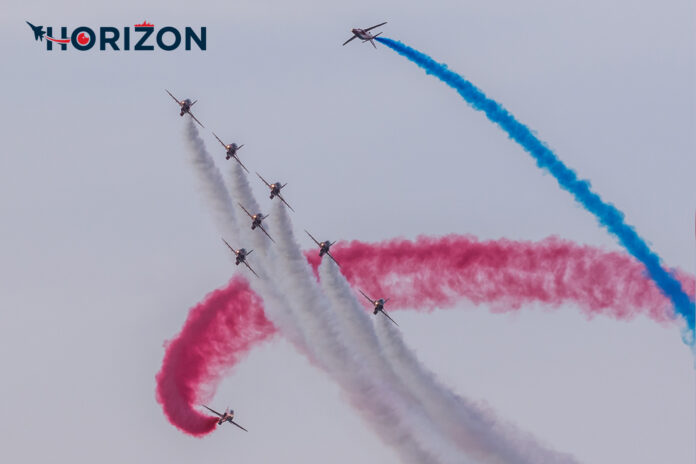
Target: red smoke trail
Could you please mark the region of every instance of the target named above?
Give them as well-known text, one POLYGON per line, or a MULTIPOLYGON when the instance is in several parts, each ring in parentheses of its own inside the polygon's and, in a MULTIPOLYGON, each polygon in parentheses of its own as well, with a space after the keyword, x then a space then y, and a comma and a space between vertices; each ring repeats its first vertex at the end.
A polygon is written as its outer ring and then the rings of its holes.
POLYGON ((200 303, 192 308, 180 333, 166 345, 166 351, 161 369, 156 376, 157 385, 156 396, 170 422, 184 432, 196 436, 205 435, 215 428, 216 420, 207 413, 198 412, 197 406, 203 401, 210 398, 221 378, 256 344, 272 335, 276 329, 265 317, 261 299, 251 291, 247 282, 240 277, 234 277, 225 288, 213 291, 200 303))
MULTIPOLYGON (((507 240, 479 241, 475 237, 452 235, 440 238, 420 237, 415 241, 396 239, 376 244, 355 241, 339 245, 331 252, 341 264, 341 271, 352 285, 361 288, 374 298, 391 297, 389 304, 392 309, 410 308, 421 310, 450 307, 463 300, 491 305, 495 312, 513 311, 531 303, 540 303, 553 307, 569 303, 578 305, 588 316, 601 314, 625 320, 642 313, 659 322, 670 322, 675 315, 670 302, 646 276, 642 265, 625 253, 604 251, 595 247, 579 245, 554 237, 538 242, 524 242, 507 240)), ((694 278, 678 275, 688 293, 693 295, 695 286, 694 278)), ((314 268, 320 263, 316 252, 308 252, 308 259, 314 268)))
MULTIPOLYGON (((540 303, 553 307, 565 304, 575 304, 589 316, 601 314, 624 320, 643 314, 660 323, 672 321, 675 314, 669 301, 644 273, 644 267, 629 255, 576 244, 555 237, 538 242, 518 242, 509 240, 479 241, 472 237, 453 235, 441 238, 421 237, 414 241, 396 239, 375 244, 354 241, 337 247, 331 252, 341 264, 341 270, 352 285, 361 288, 374 298, 392 297, 388 305, 391 310, 407 308, 431 310, 437 307, 450 307, 465 299, 475 304, 486 303, 499 312, 516 310, 527 304, 540 303)), ((157 398, 171 423, 186 433, 200 437, 215 428, 215 419, 194 409, 200 401, 211 396, 220 380, 251 348, 274 333, 275 329, 264 315, 261 301, 241 278, 233 278, 226 288, 214 291, 192 309, 180 334, 167 345, 163 365, 157 376, 157 398)), ((693 296, 696 281, 690 276, 678 275, 687 292, 693 296)), ((307 252, 308 259, 316 271, 319 261, 317 250, 307 252)))

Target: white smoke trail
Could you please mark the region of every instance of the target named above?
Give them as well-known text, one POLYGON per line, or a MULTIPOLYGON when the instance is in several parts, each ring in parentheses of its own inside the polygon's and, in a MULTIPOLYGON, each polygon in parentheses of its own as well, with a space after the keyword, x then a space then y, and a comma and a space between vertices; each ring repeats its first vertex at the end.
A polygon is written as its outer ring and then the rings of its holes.
POLYGON ((384 317, 379 317, 376 324, 378 334, 388 360, 400 377, 402 383, 410 388, 413 394, 419 398, 431 417, 435 418, 441 430, 453 440, 477 462, 492 464, 534 464, 538 463, 553 464, 572 464, 578 462, 573 456, 545 448, 532 436, 501 420, 488 408, 460 396, 442 384, 417 358, 404 342, 399 329, 384 317))
POLYGON ((216 226, 224 235, 231 234, 236 235, 237 227, 236 215, 225 183, 221 174, 207 150, 203 141, 200 137, 192 118, 186 117, 187 121, 185 128, 185 139, 189 148, 188 152, 192 156, 188 159, 193 165, 197 178, 199 188, 203 193, 211 206, 216 226))
MULTIPOLYGON (((237 201, 253 215, 262 212, 262 210, 253 194, 247 178, 246 173, 237 162, 233 162, 229 171, 230 189, 233 196, 237 201)), ((272 265, 272 262, 267 262, 273 259, 274 254, 273 243, 260 229, 251 230, 251 225, 252 219, 246 215, 239 205, 235 205, 235 207, 243 219, 242 224, 248 225, 243 230, 243 235, 246 240, 251 240, 255 250, 258 249, 260 253, 266 257, 267 263, 272 265)), ((269 226, 268 222, 264 221, 262 224, 265 230, 275 239, 273 232, 269 226)))
MULTIPOLYGON (((450 462, 463 462, 462 452, 456 448, 456 444, 452 443, 438 426, 424 408, 419 397, 414 395, 396 374, 386 357, 370 317, 358 303, 356 295, 335 263, 328 259, 324 259, 319 267, 319 273, 321 280, 321 286, 331 302, 340 326, 350 339, 354 350, 358 352, 365 360, 364 364, 371 377, 386 385, 392 385, 396 400, 400 400, 396 407, 400 409, 400 415, 419 414, 419 419, 417 435, 422 436, 424 429, 431 435, 429 443, 437 443, 437 448, 443 461, 450 462), (439 430, 439 435, 433 432, 439 430)), ((384 318, 381 314, 377 318, 384 318)))
MULTIPOLYGON (((185 139, 187 143, 198 185, 207 201, 211 206, 216 225, 221 234, 237 249, 245 246, 237 242, 245 242, 244 217, 238 216, 239 213, 245 214, 235 204, 219 170, 205 147, 204 141, 200 138, 197 127, 190 117, 185 127, 185 139)), ((272 285, 272 279, 268 274, 265 268, 252 261, 251 265, 259 275, 258 279, 253 275, 246 275, 253 290, 263 299, 266 314, 269 319, 300 352, 307 353, 307 344, 294 322, 293 323, 285 310, 284 299, 272 285)), ((222 243, 221 252, 230 253, 222 243)), ((238 270, 244 271, 243 267, 238 270)))
POLYGON ((288 295, 288 304, 292 307, 317 358, 325 369, 340 385, 352 405, 376 431, 385 443, 392 445, 404 462, 421 463, 464 463, 460 453, 448 453, 450 446, 430 427, 429 420, 413 400, 406 400, 397 384, 382 382, 383 378, 373 366, 374 352, 362 357, 356 348, 361 342, 346 332, 339 322, 336 311, 331 311, 331 303, 318 285, 313 273, 296 240, 285 206, 277 202, 272 216, 274 228, 277 232, 278 268, 277 281, 281 284, 283 293, 288 295))

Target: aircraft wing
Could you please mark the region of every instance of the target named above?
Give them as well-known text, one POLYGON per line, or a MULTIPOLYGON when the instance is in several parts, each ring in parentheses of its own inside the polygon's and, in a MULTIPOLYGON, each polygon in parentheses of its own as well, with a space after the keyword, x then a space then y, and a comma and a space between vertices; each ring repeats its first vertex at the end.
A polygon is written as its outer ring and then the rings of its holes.
POLYGON ((242 203, 238 203, 239 205, 249 217, 253 219, 253 215, 248 212, 241 204, 242 203))
POLYGON ((344 46, 348 43, 353 40, 358 36, 354 35, 353 36, 343 43, 343 47, 344 46))
POLYGON ((245 259, 243 262, 246 266, 257 278, 259 277, 258 275, 248 263, 247 263, 245 259))
MULTIPOLYGON (((247 173, 249 173, 249 171, 246 167, 236 155, 233 155, 234 159, 238 162, 247 173)), ((238 149, 240 148, 242 147, 238 147, 238 149)))
POLYGON ((221 139, 213 132, 213 134, 217 140, 221 143, 221 145, 227 149, 227 147, 221 139))
POLYGON ((188 114, 202 127, 204 127, 200 121, 192 114, 190 110, 189 109, 188 114))
POLYGON ((231 420, 230 421, 230 422, 238 427, 243 430, 247 432, 249 431, 243 427, 235 422, 231 420))
POLYGON ((205 405, 201 405, 210 411, 211 412, 221 417, 222 417, 222 414, 212 409, 205 405))
POLYGON ((237 253, 235 249, 229 245, 229 244, 223 237, 222 240, 232 252, 236 255, 237 253))
POLYGON ((391 298, 387 298, 384 302, 385 305, 390 299, 391 298))
POLYGON ((374 305, 375 303, 375 301, 374 301, 369 297, 361 290, 359 288, 359 292, 369 301, 374 305))
POLYGON ((386 313, 387 312, 382 309, 381 312, 392 322, 398 327, 398 324, 386 313))
POLYGON ((268 188, 271 188, 271 186, 257 171, 256 173, 257 175, 268 188))
POLYGON ((384 22, 377 25, 370 27, 366 29, 364 29, 366 32, 376 28, 384 25, 388 23, 386 22, 384 22))
POLYGON ((172 98, 180 105, 181 105, 181 102, 175 97, 166 89, 165 90, 171 97, 172 98))
POLYGON ((278 195, 276 195, 288 208, 294 212, 295 211, 286 201, 279 193, 278 195))
POLYGON ((257 226, 261 229, 272 242, 275 243, 275 242, 262 225, 257 226))
POLYGON ((327 251, 326 254, 327 255, 336 263, 336 265, 340 267, 340 265, 336 260, 331 254, 331 253, 327 251))
POLYGON ((306 230, 305 231, 315 243, 319 246, 321 246, 319 242, 306 230))

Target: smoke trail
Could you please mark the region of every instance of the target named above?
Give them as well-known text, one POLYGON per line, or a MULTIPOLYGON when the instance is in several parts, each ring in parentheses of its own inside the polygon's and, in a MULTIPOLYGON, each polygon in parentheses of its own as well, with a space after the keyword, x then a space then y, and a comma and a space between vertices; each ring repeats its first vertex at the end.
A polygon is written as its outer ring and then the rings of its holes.
POLYGON ((362 360, 362 365, 371 379, 381 385, 390 385, 390 391, 386 392, 382 389, 381 396, 391 401, 399 417, 412 416, 415 412, 419 420, 412 425, 418 425, 417 436, 422 437, 426 433, 431 436, 427 441, 431 443, 438 443, 436 447, 442 459, 448 462, 461 462, 461 452, 456 448, 457 444, 447 439, 442 439, 447 435, 432 416, 424 408, 420 397, 413 395, 409 386, 402 383, 387 361, 370 317, 357 302, 354 292, 340 273, 338 266, 327 258, 319 267, 322 288, 330 301, 339 326, 352 345, 352 349, 362 360))
POLYGON ((222 176, 209 153, 208 153, 195 125, 192 118, 186 117, 187 122, 185 128, 185 139, 189 147, 190 159, 196 172, 199 181, 198 185, 212 206, 216 225, 223 235, 232 234, 237 231, 234 208, 222 176))
MULTIPOLYGON (((497 312, 517 310, 523 306, 538 303, 553 307, 570 304, 577 305, 587 316, 604 315, 625 321, 642 314, 660 323, 670 322, 675 316, 668 300, 644 274, 644 268, 630 256, 620 252, 610 252, 553 237, 537 242, 506 240, 478 241, 475 237, 451 235, 439 238, 420 237, 414 241, 397 239, 377 243, 351 242, 338 244, 331 252, 341 264, 341 271, 352 285, 363 288, 370 294, 392 296, 389 307, 410 308, 421 310, 450 307, 463 300, 478 304, 487 303, 497 312)), ((696 286, 693 278, 682 275, 680 280, 692 295, 696 286)), ((319 261, 316 253, 308 252, 308 259, 316 269, 319 261)))
MULTIPOLYGON (((232 196, 253 215, 262 211, 252 192, 246 174, 238 163, 233 163, 229 171, 229 177, 232 196)), ((245 240, 254 244, 254 248, 265 255, 272 251, 270 246, 272 243, 261 230, 250 231, 251 221, 253 221, 236 204, 235 207, 243 219, 240 223, 242 224, 242 230, 245 240)), ((269 228, 268 223, 264 221, 263 226, 273 237, 272 231, 269 228)), ((270 256, 265 257, 270 258, 270 256)))
POLYGON ((278 254, 276 279, 288 297, 287 304, 295 314, 309 342, 309 346, 321 366, 341 387, 351 405, 373 428, 378 436, 395 450, 402 461, 412 463, 461 462, 449 443, 445 441, 428 426, 429 420, 418 406, 406 402, 392 384, 381 382, 371 367, 369 358, 360 355, 355 343, 341 327, 335 313, 330 311, 330 302, 321 291, 296 240, 286 209, 277 201, 271 219, 278 233, 277 246, 278 254))
POLYGON ((196 409, 197 405, 211 398, 220 380, 252 347, 271 336, 275 331, 274 326, 266 319, 260 298, 251 291, 247 282, 240 277, 234 277, 226 288, 214 291, 191 310, 182 330, 173 340, 166 344, 166 351, 162 366, 156 377, 156 397, 169 421, 182 431, 195 436, 202 436, 212 431, 216 425, 216 419, 196 409))
POLYGON ((407 391, 401 394, 412 399, 412 407, 424 408, 429 419, 442 435, 449 438, 461 451, 477 462, 532 464, 540 463, 557 464, 578 462, 571 456, 545 449, 533 438, 504 423, 491 412, 457 395, 437 381, 434 374, 426 369, 404 342, 398 329, 386 318, 381 315, 376 315, 379 337, 368 315, 357 302, 354 292, 333 262, 324 261, 319 267, 322 286, 356 343, 356 350, 362 351, 370 364, 371 375, 387 384, 400 386, 407 391))
POLYGON ((434 374, 423 366, 412 351, 405 344, 398 329, 387 318, 379 317, 376 322, 379 338, 385 349, 385 354, 390 363, 399 375, 403 384, 408 386, 421 401, 431 416, 436 418, 440 429, 464 450, 476 462, 529 464, 544 463, 549 464, 578 463, 573 456, 544 448, 535 438, 498 418, 494 412, 485 406, 459 396, 439 382, 434 374))
POLYGON ((694 303, 684 291, 679 281, 662 267, 661 260, 648 246, 632 227, 624 223, 624 215, 613 205, 605 202, 595 193, 591 191, 589 182, 578 178, 576 173, 564 165, 560 159, 524 125, 498 103, 487 97, 484 93, 463 77, 448 69, 446 65, 437 62, 428 56, 398 41, 380 37, 376 39, 424 69, 428 74, 432 74, 457 91, 474 108, 484 112, 489 119, 500 127, 515 141, 534 157, 539 167, 551 173, 562 188, 568 191, 610 231, 629 252, 644 265, 650 276, 660 289, 672 302, 676 310, 684 319, 691 333, 693 343, 695 312, 694 303))

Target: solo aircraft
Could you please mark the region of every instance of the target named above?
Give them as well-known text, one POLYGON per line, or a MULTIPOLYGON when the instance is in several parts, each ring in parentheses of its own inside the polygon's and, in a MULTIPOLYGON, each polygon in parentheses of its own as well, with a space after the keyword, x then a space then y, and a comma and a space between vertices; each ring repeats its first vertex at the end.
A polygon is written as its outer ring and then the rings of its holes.
POLYGON ((352 29, 353 36, 343 43, 344 47, 348 43, 356 38, 361 39, 363 43, 369 41, 373 46, 373 47, 377 48, 373 40, 383 32, 380 32, 374 35, 370 34, 369 31, 388 23, 384 22, 379 24, 365 29, 355 28, 352 29))
POLYGON ((217 415, 219 418, 217 422, 218 426, 226 422, 232 423, 241 429, 248 432, 248 430, 238 424, 233 420, 234 416, 234 411, 228 408, 222 414, 212 409, 205 405, 201 405, 211 412, 217 415))

